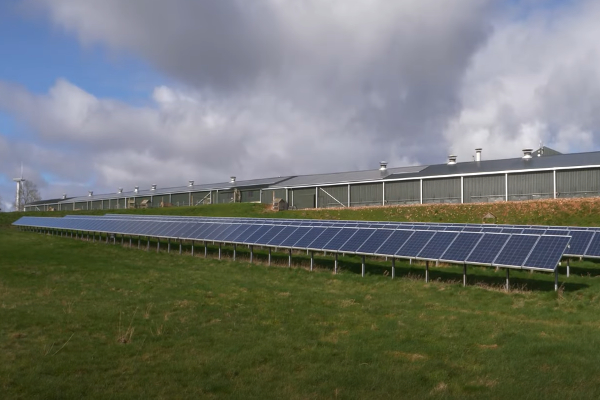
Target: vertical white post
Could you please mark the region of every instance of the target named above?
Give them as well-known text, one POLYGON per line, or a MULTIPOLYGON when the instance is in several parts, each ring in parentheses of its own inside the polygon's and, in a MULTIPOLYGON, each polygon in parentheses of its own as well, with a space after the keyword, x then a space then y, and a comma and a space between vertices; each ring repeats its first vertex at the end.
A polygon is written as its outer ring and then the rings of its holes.
POLYGON ((385 182, 386 181, 382 182, 382 204, 384 207, 385 203, 385 182))
POLYGON ((271 263, 271 256, 272 250, 273 249, 269 248, 268 253, 268 264, 270 267, 271 263))
POLYGON ((467 265, 465 264, 463 264, 463 286, 466 287, 467 277, 467 265))
POLYGON ((460 180, 461 200, 461 204, 464 203, 464 177, 462 176, 461 175, 460 180))
POLYGON ((289 249, 288 263, 288 267, 290 267, 291 269, 292 261, 292 249, 289 249))
POLYGON ((180 238, 179 240, 179 253, 181 256, 182 252, 182 242, 180 238))
POLYGON ((555 277, 555 283, 554 288, 555 286, 555 291, 558 291, 558 268, 555 268, 555 273, 554 271, 555 277))
POLYGON ((508 201, 508 175, 509 174, 505 173, 505 201, 508 201))
POLYGON ((314 259, 314 253, 312 250, 310 254, 311 255, 310 260, 310 271, 313 271, 314 259))
POLYGON ((420 179, 420 204, 423 204, 423 181, 424 180, 420 179))
POLYGON ((351 190, 350 184, 348 184, 347 202, 347 206, 350 207, 351 203, 351 198, 350 194, 351 190))
POLYGON ((429 282, 429 261, 426 261, 426 266, 425 277, 425 281, 428 282, 429 282))
POLYGON ((320 188, 316 187, 315 190, 315 208, 318 208, 318 196, 319 194, 318 189, 320 188))
POLYGON ((204 258, 207 258, 207 243, 208 242, 204 241, 204 258))
POLYGON ((557 198, 556 193, 557 195, 557 181, 556 174, 557 176, 556 170, 553 170, 553 198, 555 199, 557 198))
POLYGON ((235 262, 236 258, 236 252, 237 246, 235 243, 233 246, 233 259, 235 262))
POLYGON ((171 243, 170 238, 168 238, 168 253, 170 253, 171 243))
POLYGON ((506 291, 509 291, 510 289, 510 269, 507 268, 506 271, 506 291))
POLYGON ((395 277, 395 258, 392 258, 392 279, 396 278, 395 277))
POLYGON ((334 264, 334 273, 337 274, 338 262, 338 255, 339 254, 335 253, 334 264))
POLYGON ((221 260, 221 257, 222 247, 221 243, 219 243, 218 248, 218 259, 221 260))
POLYGON ((570 275, 570 261, 567 257, 567 267, 566 276, 569 277, 570 275))
POLYGON ((194 254, 195 241, 192 241, 191 248, 191 254, 193 258, 194 254))
POLYGON ((253 246, 250 246, 250 263, 253 263, 253 246))
POLYGON ((362 258, 362 262, 361 275, 363 278, 365 275, 365 257, 363 254, 362 258))

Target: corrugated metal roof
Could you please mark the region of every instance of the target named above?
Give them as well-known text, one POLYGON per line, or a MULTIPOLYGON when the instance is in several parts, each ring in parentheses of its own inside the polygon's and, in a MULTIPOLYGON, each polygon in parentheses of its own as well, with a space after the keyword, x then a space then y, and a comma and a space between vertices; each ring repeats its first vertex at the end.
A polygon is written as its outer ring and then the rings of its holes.
POLYGON ((600 165, 600 152, 590 152, 586 153, 564 154, 537 156, 535 152, 533 157, 527 160, 520 158, 493 160, 486 160, 478 162, 473 161, 458 163, 454 165, 443 164, 431 165, 416 174, 410 175, 394 174, 387 177, 386 179, 397 179, 409 177, 428 177, 484 173, 494 173, 504 171, 512 171, 542 169, 548 169, 570 167, 579 167, 591 165, 600 165))
POLYGON ((71 199, 71 198, 64 199, 61 197, 62 198, 54 199, 50 199, 37 201, 25 204, 25 206, 45 205, 48 204, 56 204, 62 201, 65 201, 71 199))
POLYGON ((322 174, 295 176, 272 187, 292 187, 318 185, 337 183, 345 183, 365 181, 378 180, 384 179, 391 174, 398 175, 416 173, 426 168, 426 166, 412 166, 408 167, 389 168, 385 171, 375 170, 345 172, 322 174))
POLYGON ((291 177, 287 176, 285 177, 280 177, 266 178, 238 181, 234 183, 228 182, 175 187, 152 190, 141 190, 137 193, 131 191, 120 193, 101 194, 90 196, 84 196, 76 197, 65 200, 60 199, 60 201, 68 203, 77 202, 96 201, 100 200, 128 198, 166 195, 176 193, 183 193, 204 191, 213 190, 233 190, 234 188, 247 189, 264 187, 276 184, 291 177))

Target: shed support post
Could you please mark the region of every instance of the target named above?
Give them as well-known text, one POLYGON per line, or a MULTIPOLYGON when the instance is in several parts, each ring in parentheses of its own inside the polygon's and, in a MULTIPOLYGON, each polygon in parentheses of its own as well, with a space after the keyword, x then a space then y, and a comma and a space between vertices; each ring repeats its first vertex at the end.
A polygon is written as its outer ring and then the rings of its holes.
POLYGON ((337 274, 338 264, 338 255, 339 254, 335 253, 334 262, 334 273, 337 274))
POLYGON ((347 201, 347 206, 350 207, 351 201, 350 192, 351 194, 351 188, 350 184, 348 184, 348 188, 347 201))
POLYGON ((121 238, 121 244, 123 247, 124 243, 124 235, 122 235, 121 238))
POLYGON ((423 181, 424 180, 420 179, 420 204, 423 204, 423 181))
POLYGON ((363 254, 362 258, 361 271, 361 276, 364 277, 365 275, 365 257, 363 254))
MULTIPOLYGON (((92 232, 92 238, 93 238, 92 242, 95 242, 95 232, 92 232)), ((61 231, 61 235, 62 237, 62 233, 61 231)))
POLYGON ((461 201, 461 204, 465 203, 464 202, 464 178, 462 175, 460 178, 461 201))
POLYGON ((386 181, 382 182, 382 206, 385 206, 385 182, 386 181))
POLYGON ((292 249, 289 249, 288 252, 288 267, 290 267, 291 269, 292 261, 292 249))
POLYGON ((395 277, 395 258, 392 258, 392 268, 391 266, 392 272, 392 279, 396 278, 395 277))
POLYGON ((553 198, 556 199, 557 197, 557 183, 556 174, 557 176, 556 170, 553 170, 553 198))
POLYGON ((466 287, 467 279, 467 265, 465 264, 463 264, 463 287, 466 287))
POLYGON ((505 201, 508 201, 508 175, 509 174, 505 173, 505 201))
POLYGON ((315 188, 315 208, 319 208, 318 201, 318 194, 319 196, 318 189, 320 188, 316 187, 315 188))
POLYGON ((426 261, 425 279, 426 282, 429 282, 429 261, 426 261))
POLYGON ((313 271, 314 261, 314 251, 311 251, 310 254, 310 271, 313 271))
POLYGON ((506 291, 509 291, 510 289, 510 269, 507 268, 506 271, 506 291))
POLYGON ((558 291, 558 268, 555 268, 554 275, 555 275, 554 279, 555 277, 554 285, 555 291, 558 291))

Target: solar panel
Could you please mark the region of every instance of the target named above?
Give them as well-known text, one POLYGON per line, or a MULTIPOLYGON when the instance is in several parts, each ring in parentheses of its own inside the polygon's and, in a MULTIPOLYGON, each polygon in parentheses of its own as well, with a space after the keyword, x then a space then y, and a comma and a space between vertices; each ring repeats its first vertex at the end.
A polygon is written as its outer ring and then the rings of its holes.
POLYGON ((354 235, 359 231, 355 228, 342 228, 342 230, 331 239, 323 248, 323 249, 331 251, 337 251, 354 235))
POLYGON ((518 267, 522 266, 538 240, 540 236, 534 235, 521 235, 517 234, 511 236, 504 247, 497 256, 493 263, 494 266, 518 267))
POLYGON ((483 238, 484 234, 472 232, 462 232, 440 257, 440 261, 453 262, 464 262, 480 240, 483 238))
POLYGON ((312 228, 308 227, 298 227, 295 231, 280 243, 278 244, 282 247, 295 247, 295 244, 307 234, 312 228))
POLYGON ((494 260, 502 248, 509 239, 510 235, 498 233, 485 233, 482 239, 478 243, 469 255, 466 260, 467 263, 472 264, 491 265, 494 260))
POLYGON ((415 231, 407 230, 395 230, 397 231, 392 231, 392 233, 385 242, 384 242, 375 250, 374 254, 378 255, 389 256, 394 256, 398 250, 411 236, 415 231))
POLYGON ((567 251, 568 255, 580 256, 584 255, 593 237, 595 232, 589 231, 569 231, 572 238, 570 242, 570 247, 567 251))
POLYGON ((406 257, 410 258, 415 257, 432 238, 437 232, 431 231, 415 231, 413 235, 405 242, 403 246, 399 248, 395 255, 399 257, 406 257))
POLYGON ((343 229, 341 228, 337 228, 329 227, 331 228, 326 228, 326 230, 311 242, 307 247, 309 249, 318 250, 322 250, 327 243, 343 229))
POLYGON ((259 239, 266 234, 268 234, 266 233, 274 227, 271 225, 263 225, 248 237, 244 242, 246 244, 256 244, 259 239))
POLYGON ((596 233, 591 240, 585 252, 585 256, 588 257, 600 257, 600 235, 596 233))
POLYGON ((319 236, 324 233, 327 228, 321 227, 313 227, 301 238, 292 246, 295 248, 306 248, 319 236))
POLYGON ((277 247, 289 237, 298 229, 300 229, 299 227, 295 226, 286 226, 278 235, 272 238, 268 245, 271 246, 277 247))
POLYGON ((278 235, 284 228, 284 226, 276 225, 271 228, 267 233, 258 239, 257 239, 255 243, 261 245, 266 245, 278 235))
POLYGON ((234 233, 227 239, 240 243, 247 243, 248 239, 259 229, 263 227, 263 225, 248 225, 246 230, 240 231, 239 230, 239 234, 234 233))
POLYGON ((524 268, 546 270, 554 270, 558 264, 569 242, 570 238, 569 236, 541 236, 531 253, 523 265, 524 268))
MULTIPOLYGON (((365 228, 361 228, 345 243, 339 248, 339 251, 344 252, 357 252, 359 248, 363 246, 367 241, 377 230, 365 228)), ((382 241, 378 242, 382 244, 382 241)))
POLYGON ((459 235, 459 232, 454 232, 442 231, 436 233, 420 252, 415 256, 419 259, 428 260, 438 260, 444 253, 459 235))

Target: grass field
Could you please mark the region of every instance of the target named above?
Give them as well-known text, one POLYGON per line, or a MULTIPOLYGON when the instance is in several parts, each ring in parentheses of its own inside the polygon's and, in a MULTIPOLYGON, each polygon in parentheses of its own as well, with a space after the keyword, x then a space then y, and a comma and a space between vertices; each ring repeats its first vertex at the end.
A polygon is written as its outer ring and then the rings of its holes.
MULTIPOLYGON (((0 397, 5 398, 329 398, 517 398, 600 398, 600 297, 599 266, 589 262, 575 262, 568 279, 561 275, 562 290, 555 294, 551 274, 512 272, 511 283, 520 290, 502 291, 503 273, 484 268, 469 268, 469 286, 461 287, 461 268, 451 267, 432 268, 432 283, 423 282, 423 267, 397 263, 397 279, 389 279, 389 263, 370 259, 366 277, 361 278, 359 258, 341 258, 341 273, 332 275, 330 258, 318 259, 319 270, 308 272, 306 256, 295 254, 295 268, 249 264, 244 253, 237 262, 142 250, 22 232, 6 227, 18 214, 0 215, 0 397)), ((239 205, 160 210, 175 214, 191 214, 382 219, 402 220, 408 212, 450 219, 473 218, 483 210, 421 206, 355 210, 352 218, 347 210, 302 211, 267 214, 261 206, 239 205)), ((523 203, 519 209, 506 211, 506 224, 534 218, 571 221, 568 209, 581 224, 598 225, 598 202, 580 201, 546 215, 542 205, 523 203)))

